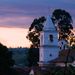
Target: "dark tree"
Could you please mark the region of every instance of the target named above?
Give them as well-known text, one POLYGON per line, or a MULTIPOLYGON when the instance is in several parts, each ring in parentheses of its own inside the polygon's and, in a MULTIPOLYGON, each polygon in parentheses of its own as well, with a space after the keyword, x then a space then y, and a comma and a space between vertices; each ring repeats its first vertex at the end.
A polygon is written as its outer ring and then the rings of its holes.
MULTIPOLYGON (((5 46, 1 44, 0 45, 0 75, 6 75, 4 74, 8 75, 5 73, 10 72, 9 71, 14 64, 14 60, 12 58, 12 52, 8 51, 8 48, 5 46)), ((10 73, 8 73, 8 74, 9 74, 10 73)))
POLYGON ((39 57, 39 51, 40 39, 39 40, 40 33, 43 29, 43 24, 46 19, 44 18, 46 17, 41 17, 38 19, 34 19, 34 20, 31 25, 29 29, 29 33, 28 33, 27 37, 32 43, 32 44, 29 50, 28 60, 31 65, 32 67, 32 65, 36 65, 37 61, 38 63, 39 57))
POLYGON ((71 15, 66 11, 61 9, 58 9, 54 10, 54 11, 52 15, 52 20, 54 24, 56 24, 58 32, 59 32, 59 39, 65 38, 64 39, 68 37, 69 34, 70 36, 71 30, 72 28, 73 30, 72 21, 73 23, 71 15))
MULTIPOLYGON (((52 20, 54 24, 56 24, 58 32, 59 32, 59 40, 63 39, 68 40, 67 38, 71 35, 69 34, 72 34, 71 30, 73 29, 72 22, 73 22, 72 19, 71 15, 66 11, 61 9, 58 9, 54 10, 54 11, 52 15, 52 20)), ((65 66, 64 75, 66 75, 67 67, 68 60, 70 56, 69 56, 71 48, 69 46, 68 50, 69 48, 66 58, 65 66)), ((70 40, 70 42, 71 42, 71 41, 70 40)))
POLYGON ((39 40, 40 32, 41 32, 43 28, 43 24, 46 19, 44 18, 46 17, 41 17, 38 19, 34 19, 34 20, 31 25, 29 29, 29 34, 28 32, 27 38, 32 42, 32 46, 33 44, 35 48, 37 47, 38 49, 40 42, 40 38, 39 40))
POLYGON ((29 61, 28 65, 29 67, 33 66, 37 66, 37 62, 39 61, 39 48, 35 48, 32 46, 31 46, 28 52, 28 61, 29 61))
POLYGON ((31 25, 29 29, 30 32, 32 29, 36 29, 33 31, 38 31, 36 32, 42 31, 43 27, 43 22, 46 20, 44 16, 42 17, 41 17, 38 19, 34 19, 34 20, 31 25))

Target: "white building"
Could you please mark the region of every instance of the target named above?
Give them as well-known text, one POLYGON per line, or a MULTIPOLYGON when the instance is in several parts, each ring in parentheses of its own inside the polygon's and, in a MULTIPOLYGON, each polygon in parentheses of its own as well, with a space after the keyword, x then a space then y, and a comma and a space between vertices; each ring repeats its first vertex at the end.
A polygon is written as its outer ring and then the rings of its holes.
POLYGON ((49 64, 48 63, 48 62, 57 58, 59 54, 60 48, 59 49, 58 38, 58 33, 56 28, 54 24, 53 24, 50 16, 47 16, 46 21, 45 21, 43 30, 40 35, 40 44, 39 57, 39 65, 49 64))

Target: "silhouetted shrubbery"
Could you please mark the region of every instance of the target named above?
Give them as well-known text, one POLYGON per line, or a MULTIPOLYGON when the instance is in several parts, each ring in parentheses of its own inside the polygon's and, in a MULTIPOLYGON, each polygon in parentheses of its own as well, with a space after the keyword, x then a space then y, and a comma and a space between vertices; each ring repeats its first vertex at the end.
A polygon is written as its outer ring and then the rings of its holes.
POLYGON ((0 45, 0 75, 19 75, 16 70, 11 67, 14 65, 14 60, 12 58, 12 52, 8 50, 9 49, 5 46, 1 44, 0 45))

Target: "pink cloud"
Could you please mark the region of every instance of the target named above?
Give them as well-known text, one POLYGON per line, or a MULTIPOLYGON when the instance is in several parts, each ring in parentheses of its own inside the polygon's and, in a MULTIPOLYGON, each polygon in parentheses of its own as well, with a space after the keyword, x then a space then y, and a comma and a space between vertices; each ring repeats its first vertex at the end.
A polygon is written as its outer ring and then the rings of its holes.
POLYGON ((25 17, 21 16, 16 16, 18 17, 8 17, 0 18, 0 26, 1 26, 5 27, 3 26, 7 27, 5 26, 12 27, 26 27, 24 28, 31 26, 28 24, 32 23, 32 22, 34 18, 33 17, 29 17, 25 16, 27 17, 23 16, 25 17))

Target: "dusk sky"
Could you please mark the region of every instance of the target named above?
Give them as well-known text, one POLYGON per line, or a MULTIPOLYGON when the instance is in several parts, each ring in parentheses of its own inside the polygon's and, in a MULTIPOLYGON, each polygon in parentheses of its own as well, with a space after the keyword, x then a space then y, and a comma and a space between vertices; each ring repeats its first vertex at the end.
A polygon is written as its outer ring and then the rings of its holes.
POLYGON ((29 42, 28 41, 25 37, 27 34, 28 29, 34 18, 38 18, 40 16, 44 16, 51 15, 54 10, 59 8, 62 9, 63 9, 69 12, 73 19, 73 27, 75 27, 74 23, 75 25, 75 0, 0 0, 0 42, 7 46, 8 47, 20 47, 18 46, 27 47, 29 46, 29 42))

